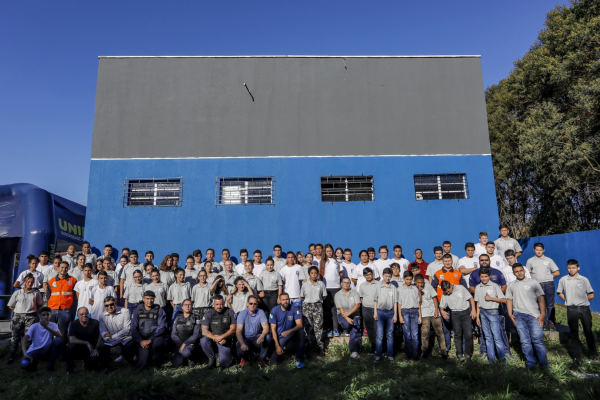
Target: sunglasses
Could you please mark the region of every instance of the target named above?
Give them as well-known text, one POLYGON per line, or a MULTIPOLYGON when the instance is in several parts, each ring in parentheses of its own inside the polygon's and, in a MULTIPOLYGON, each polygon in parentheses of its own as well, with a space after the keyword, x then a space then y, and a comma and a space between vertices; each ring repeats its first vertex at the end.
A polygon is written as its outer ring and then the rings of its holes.
POLYGON ((251 305, 258 305, 258 303, 254 302, 250 303, 247 304, 251 305))
POLYGON ((110 304, 105 304, 104 306, 105 308, 114 307, 115 305, 115 303, 108 303, 110 304))

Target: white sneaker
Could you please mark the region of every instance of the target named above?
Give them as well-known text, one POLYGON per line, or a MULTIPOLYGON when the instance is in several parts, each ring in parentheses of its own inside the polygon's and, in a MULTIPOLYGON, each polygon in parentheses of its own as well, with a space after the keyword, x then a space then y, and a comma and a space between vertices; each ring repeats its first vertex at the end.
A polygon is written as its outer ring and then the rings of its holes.
POLYGON ((358 353, 356 352, 352 352, 350 356, 350 358, 355 359, 358 357, 358 353))
POLYGON ((121 355, 117 357, 114 361, 116 363, 118 363, 124 360, 124 357, 121 355))

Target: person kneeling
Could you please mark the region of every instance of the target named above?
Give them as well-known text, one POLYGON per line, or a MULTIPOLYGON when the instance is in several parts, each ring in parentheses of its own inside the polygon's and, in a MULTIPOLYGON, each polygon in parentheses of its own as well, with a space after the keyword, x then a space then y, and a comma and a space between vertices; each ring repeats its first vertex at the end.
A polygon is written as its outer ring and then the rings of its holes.
POLYGON ((143 304, 138 305, 134 313, 131 324, 131 333, 134 341, 138 343, 137 358, 138 356, 136 367, 139 369, 144 369, 149 367, 149 357, 152 352, 152 359, 155 367, 161 367, 163 352, 166 346, 164 336, 166 329, 166 315, 164 310, 158 304, 154 305, 155 294, 151 291, 145 291, 143 299, 143 304))
POLYGON ((202 349, 208 358, 208 363, 204 369, 213 369, 216 365, 216 359, 215 354, 217 353, 219 357, 219 366, 222 368, 228 368, 232 363, 233 336, 236 330, 236 321, 232 310, 224 306, 224 298, 220 295, 215 295, 213 299, 213 308, 207 311, 204 315, 202 321, 202 338, 200 342, 202 349))
POLYGON ((54 371, 54 365, 60 351, 63 347, 63 337, 57 325, 53 322, 49 322, 52 310, 48 307, 41 307, 39 313, 40 322, 33 324, 25 334, 24 339, 21 343, 24 356, 21 362, 21 367, 28 371, 35 371, 40 360, 48 360, 47 367, 47 371, 54 371))
POLYGON ((246 354, 254 351, 258 352, 258 364, 260 369, 263 369, 265 365, 264 362, 271 339, 269 335, 269 328, 267 320, 263 310, 258 309, 258 296, 250 295, 247 302, 247 308, 239 313, 237 319, 237 326, 236 335, 238 340, 237 347, 238 355, 241 359, 240 365, 244 366, 246 362, 245 358, 246 354))
POLYGON ((197 342, 200 336, 201 319, 192 312, 192 304, 191 300, 187 299, 181 303, 182 313, 178 315, 174 322, 171 333, 171 338, 176 347, 172 360, 172 366, 175 368, 181 367, 186 359, 189 367, 194 367, 196 362, 190 358, 196 348, 197 342))
POLYGON ((78 319, 72 322, 69 328, 69 342, 66 353, 67 373, 74 373, 74 363, 75 359, 83 359, 86 370, 95 370, 97 367, 99 356, 98 348, 100 340, 99 325, 98 321, 89 317, 89 310, 85 307, 80 307, 77 311, 78 319))
POLYGON ((280 296, 280 305, 273 308, 270 314, 269 321, 272 335, 275 345, 275 350, 272 355, 270 360, 270 364, 278 364, 283 353, 284 346, 290 341, 296 341, 296 364, 298 368, 304 368, 304 349, 305 335, 302 322, 302 313, 296 306, 291 304, 288 293, 283 292, 280 296))

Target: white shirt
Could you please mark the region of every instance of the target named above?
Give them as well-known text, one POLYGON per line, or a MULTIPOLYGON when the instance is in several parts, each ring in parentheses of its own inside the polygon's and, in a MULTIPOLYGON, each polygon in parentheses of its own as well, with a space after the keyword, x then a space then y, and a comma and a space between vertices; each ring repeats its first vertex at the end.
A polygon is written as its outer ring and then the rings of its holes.
MULTIPOLYGON (((352 279, 356 279, 353 276, 356 266, 354 263, 350 262, 351 263, 345 263, 347 262, 343 261, 340 266, 344 268, 343 275, 343 277, 348 277, 352 279)), ((351 288, 355 289, 355 285, 354 282, 351 282, 351 288)), ((308 279, 310 277, 307 277, 307 281, 308 279)))
POLYGON ((92 279, 89 281, 81 280, 77 282, 73 290, 78 293, 78 298, 77 309, 82 307, 86 307, 90 313, 92 308, 89 303, 89 299, 92 298, 91 292, 93 287, 98 285, 100 283, 96 279, 92 279))
POLYGON ((281 278, 284 283, 283 291, 289 294, 290 299, 296 299, 301 297, 300 293, 301 285, 300 281, 306 280, 302 267, 297 264, 292 267, 285 266, 279 271, 281 278))
POLYGON ((503 258, 499 255, 494 255, 494 256, 490 258, 490 267, 495 268, 501 271, 503 271, 503 270, 506 265, 506 264, 503 258))
POLYGON ((52 264, 48 264, 44 266, 43 266, 40 264, 39 263, 36 269, 37 271, 42 273, 42 275, 46 275, 46 273, 54 268, 52 264))
MULTIPOLYGON (((503 274, 505 278, 506 282, 507 286, 508 285, 512 282, 517 280, 517 279, 513 272, 512 267, 508 265, 507 266, 506 262, 504 268, 500 270, 503 274)), ((525 272, 526 279, 531 277, 530 271, 526 268, 524 268, 525 272)))
MULTIPOLYGON (((475 256, 471 258, 470 258, 466 256, 459 260, 459 269, 461 266, 470 269, 474 267, 478 269, 480 268, 479 260, 475 256)), ((469 278, 470 274, 463 274, 463 277, 467 283, 469 282, 469 278)))
POLYGON ((91 288, 90 292, 90 296, 94 302, 94 306, 88 306, 88 310, 90 310, 90 317, 98 320, 105 311, 104 306, 104 299, 109 296, 115 297, 116 299, 116 294, 113 286, 107 286, 103 289, 100 288, 99 285, 96 285, 91 288))
POLYGON ((340 282, 341 282, 340 274, 341 268, 337 261, 334 258, 328 259, 325 269, 323 280, 325 284, 327 289, 336 289, 341 288, 340 282))
MULTIPOLYGON (((475 246, 474 259, 475 257, 478 261, 479 260, 479 256, 487 253, 486 247, 484 246, 480 243, 476 243, 475 246)), ((494 254, 498 254, 497 250, 494 250, 494 254)))
MULTIPOLYGON (((262 271, 266 270, 266 265, 263 263, 259 264, 254 264, 253 273, 253 275, 258 276, 259 276, 262 271)), ((245 275, 245 270, 240 274, 241 275, 245 275)))
MULTIPOLYGON (((240 263, 236 265, 234 269, 237 274, 240 275, 244 275, 245 273, 245 265, 244 263, 240 263)), ((255 274, 254 271, 253 274, 255 274)))
POLYGON ((394 262, 393 260, 388 258, 388 259, 383 260, 383 259, 374 260, 373 265, 377 268, 379 275, 383 275, 383 271, 385 268, 389 268, 392 263, 394 262))
POLYGON ((407 259, 403 258, 402 258, 398 260, 396 259, 391 259, 391 264, 396 263, 400 265, 400 277, 403 277, 404 272, 408 270, 409 262, 407 259))
POLYGON ((380 277, 380 276, 377 269, 373 264, 369 262, 366 266, 361 263, 357 264, 353 274, 352 279, 356 279, 357 280, 356 287, 356 291, 358 291, 362 283, 366 282, 366 279, 364 277, 363 272, 364 268, 370 267, 373 271, 373 279, 375 280, 380 277))
POLYGON ((44 274, 39 271, 36 268, 36 271, 32 272, 30 270, 26 270, 21 273, 18 277, 17 281, 23 286, 23 283, 26 276, 31 273, 34 277, 34 281, 33 288, 37 289, 41 289, 43 286, 44 274))

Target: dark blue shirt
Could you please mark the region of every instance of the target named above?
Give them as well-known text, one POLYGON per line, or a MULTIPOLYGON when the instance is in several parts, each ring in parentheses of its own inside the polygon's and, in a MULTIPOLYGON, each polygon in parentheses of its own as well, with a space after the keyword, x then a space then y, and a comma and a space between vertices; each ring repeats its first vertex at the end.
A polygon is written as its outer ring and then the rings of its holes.
POLYGON ((289 330, 296 326, 296 320, 302 320, 302 312, 295 306, 293 304, 289 310, 282 310, 281 305, 278 305, 272 309, 269 318, 269 324, 276 324, 277 328, 277 333, 279 337, 282 332, 289 330))
MULTIPOLYGON (((491 274, 490 281, 500 286, 506 285, 506 281, 503 273, 499 270, 494 268, 490 268, 491 274)), ((470 274, 469 281, 469 287, 475 287, 481 282, 479 274, 480 268, 470 274)))

